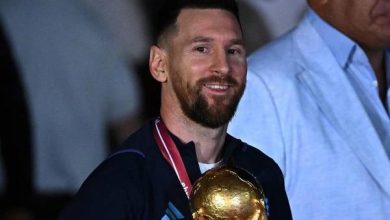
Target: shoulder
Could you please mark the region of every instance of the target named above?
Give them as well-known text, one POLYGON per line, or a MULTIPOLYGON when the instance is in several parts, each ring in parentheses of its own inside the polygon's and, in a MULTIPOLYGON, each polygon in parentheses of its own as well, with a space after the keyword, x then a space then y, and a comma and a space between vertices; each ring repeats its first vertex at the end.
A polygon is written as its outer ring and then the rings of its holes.
MULTIPOLYGON (((143 157, 137 153, 132 153, 128 152, 130 153, 126 153, 115 155, 107 159, 94 170, 86 180, 83 184, 78 193, 78 197, 79 196, 95 197, 93 194, 99 192, 99 194, 107 196, 116 194, 120 195, 121 193, 130 194, 137 193, 136 188, 141 188, 142 185, 145 178, 144 175, 144 165, 145 161, 143 157)), ((118 197, 121 198, 122 196, 118 197)))
POLYGON ((127 154, 117 155, 104 161, 85 181, 76 195, 63 211, 60 216, 60 219, 127 219, 133 215, 138 215, 138 211, 143 209, 145 202, 145 190, 142 186, 146 185, 146 178, 143 172, 143 158, 136 154, 127 154))
MULTIPOLYGON (((122 183, 124 188, 130 188, 127 186, 136 184, 140 181, 142 181, 144 175, 147 175, 145 171, 148 159, 153 150, 155 150, 155 146, 152 134, 151 122, 146 124, 137 131, 131 135, 103 162, 93 171, 81 188, 80 193, 85 188, 91 185, 102 187, 101 184, 107 184, 104 182, 110 182, 118 186, 122 183)), ((108 185, 106 186, 109 188, 115 188, 108 185)))
POLYGON ((147 141, 143 140, 148 138, 147 131, 148 127, 145 126, 129 137, 119 149, 97 167, 88 177, 81 187, 79 191, 71 202, 62 213, 62 219, 129 219, 129 216, 139 215, 145 204, 145 195, 147 195, 148 176, 147 165, 148 150, 147 141))
POLYGON ((254 174, 262 176, 270 180, 283 182, 283 175, 279 166, 272 158, 263 152, 258 148, 256 148, 238 139, 234 138, 237 147, 233 153, 232 159, 232 163, 240 167, 252 172, 254 174))
POLYGON ((89 178, 97 178, 101 175, 104 179, 107 175, 111 175, 115 178, 124 178, 124 182, 126 182, 126 178, 133 178, 142 179, 142 175, 146 173, 142 170, 144 170, 148 159, 153 150, 155 150, 155 144, 153 139, 151 121, 142 127, 127 138, 107 159, 96 168, 89 178))
POLYGON ((294 52, 295 48, 293 37, 294 39, 294 31, 291 32, 289 32, 254 51, 253 53, 249 55, 248 60, 248 65, 250 70, 261 68, 263 68, 265 64, 269 67, 277 68, 282 66, 276 64, 282 61, 286 62, 291 61, 292 55, 294 52))
POLYGON ((279 167, 275 161, 270 157, 258 148, 256 148, 244 142, 243 143, 246 149, 245 155, 246 153, 246 157, 250 158, 256 164, 256 168, 257 167, 267 168, 275 170, 280 170, 279 167))
POLYGON ((239 139, 232 137, 235 142, 236 142, 236 146, 237 146, 233 154, 234 162, 239 164, 240 165, 246 166, 254 168, 267 169, 273 169, 280 170, 277 164, 273 159, 257 148, 254 147, 246 143, 239 139))
POLYGON ((260 101, 269 102, 272 104, 278 104, 279 99, 283 104, 285 100, 290 100, 294 95, 297 88, 300 84, 299 78, 299 74, 305 71, 308 67, 306 64, 305 56, 298 37, 303 30, 302 25, 300 25, 294 29, 257 50, 248 57, 247 85, 241 102, 249 102, 261 107, 266 106, 260 101), (292 94, 287 97, 286 94, 292 94))

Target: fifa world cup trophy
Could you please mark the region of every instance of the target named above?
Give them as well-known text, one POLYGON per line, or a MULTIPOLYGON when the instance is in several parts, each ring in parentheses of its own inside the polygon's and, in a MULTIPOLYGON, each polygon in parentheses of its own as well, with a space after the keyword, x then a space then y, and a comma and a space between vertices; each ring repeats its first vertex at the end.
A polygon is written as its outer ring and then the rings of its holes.
POLYGON ((252 220, 267 220, 265 205, 264 192, 260 185, 250 173, 240 168, 228 166, 222 166, 210 170, 204 173, 194 184, 190 199, 190 205, 193 219, 200 220, 222 220, 229 219, 252 220))

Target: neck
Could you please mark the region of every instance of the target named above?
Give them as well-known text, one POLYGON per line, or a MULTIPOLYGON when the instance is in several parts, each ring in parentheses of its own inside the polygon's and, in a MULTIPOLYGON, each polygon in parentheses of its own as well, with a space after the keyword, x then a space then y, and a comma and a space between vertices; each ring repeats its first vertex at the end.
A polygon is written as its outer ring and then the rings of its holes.
POLYGON ((183 143, 187 143, 193 141, 195 145, 196 153, 198 161, 204 163, 214 163, 220 160, 220 153, 225 140, 226 135, 227 125, 222 126, 214 129, 205 127, 193 121, 184 115, 184 114, 180 109, 173 106, 162 105, 160 113, 161 117, 169 131, 179 138, 183 143), (177 108, 177 111, 173 110, 177 108))
POLYGON ((376 75, 384 75, 385 73, 385 51, 383 50, 374 50, 367 48, 363 48, 376 75))
POLYGON ((385 55, 385 51, 383 50, 372 50, 365 48, 363 48, 375 73, 378 84, 378 92, 383 104, 386 106, 387 94, 387 83, 386 74, 385 55))

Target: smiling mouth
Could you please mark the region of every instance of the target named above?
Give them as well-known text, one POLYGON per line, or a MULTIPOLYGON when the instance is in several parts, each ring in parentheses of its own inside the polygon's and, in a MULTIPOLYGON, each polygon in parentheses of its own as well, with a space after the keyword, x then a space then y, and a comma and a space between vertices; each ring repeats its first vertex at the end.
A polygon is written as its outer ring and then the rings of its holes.
POLYGON ((390 24, 390 14, 386 14, 388 15, 382 15, 377 17, 376 19, 376 23, 379 24, 390 24))
POLYGON ((390 4, 385 6, 381 9, 383 10, 378 10, 373 13, 373 17, 377 19, 379 19, 383 21, 383 20, 387 20, 388 21, 390 17, 390 4))
POLYGON ((203 85, 205 86, 205 87, 209 89, 216 90, 221 90, 219 91, 227 90, 230 86, 229 84, 213 83, 207 83, 203 85))

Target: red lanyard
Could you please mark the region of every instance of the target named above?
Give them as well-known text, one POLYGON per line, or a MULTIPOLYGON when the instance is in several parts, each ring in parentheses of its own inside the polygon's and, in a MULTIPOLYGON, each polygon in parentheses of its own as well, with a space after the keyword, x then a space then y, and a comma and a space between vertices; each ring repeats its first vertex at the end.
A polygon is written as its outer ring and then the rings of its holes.
POLYGON ((160 150, 164 157, 172 167, 174 170, 188 198, 189 198, 190 194, 192 190, 192 185, 191 183, 180 154, 165 125, 163 121, 159 118, 155 120, 153 130, 154 139, 155 139, 158 145, 160 150))

